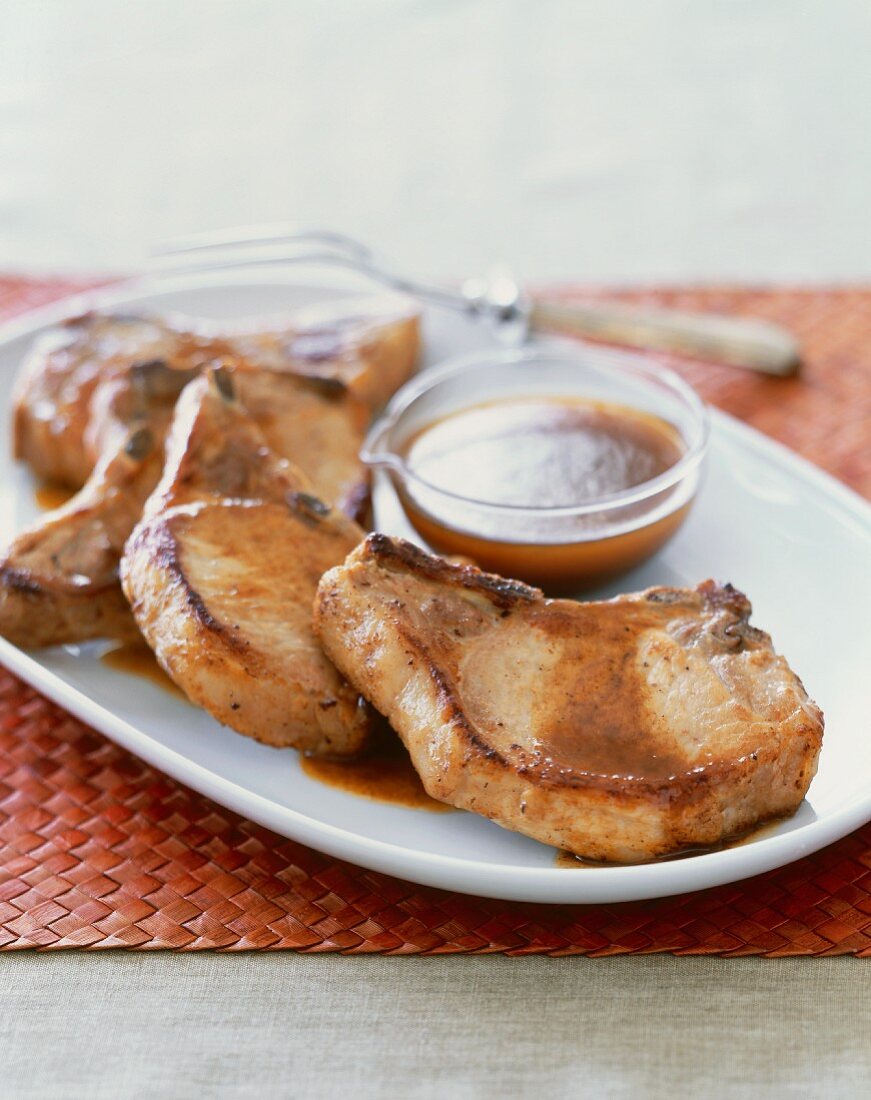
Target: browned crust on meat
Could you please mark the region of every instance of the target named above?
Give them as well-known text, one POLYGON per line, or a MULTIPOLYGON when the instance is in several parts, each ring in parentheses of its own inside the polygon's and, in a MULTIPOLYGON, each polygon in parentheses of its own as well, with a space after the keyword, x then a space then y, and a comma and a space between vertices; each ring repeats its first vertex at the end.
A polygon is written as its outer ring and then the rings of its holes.
MULTIPOLYGON (((719 784, 726 773, 734 773, 734 763, 715 761, 700 769, 687 770, 666 779, 604 775, 591 772, 546 771, 530 756, 528 764, 519 767, 490 744, 467 719, 459 691, 450 676, 444 673, 419 635, 397 624, 396 629, 403 642, 418 654, 436 689, 442 714, 489 765, 524 775, 534 773, 540 785, 555 789, 562 787, 601 792, 605 796, 655 797, 664 803, 697 801, 705 797, 707 786, 719 784)), ((399 566, 433 581, 484 595, 497 607, 505 611, 518 603, 546 599, 539 590, 482 571, 474 566, 456 566, 428 554, 409 542, 373 533, 356 553, 370 556, 388 568, 399 566)), ((687 604, 689 596, 697 595, 703 601, 730 614, 725 631, 735 631, 730 645, 739 650, 747 637, 756 640, 769 637, 746 623, 752 608, 746 596, 729 584, 721 585, 708 579, 692 590, 656 586, 638 595, 654 603, 687 604)), ((764 754, 754 754, 752 764, 765 759, 764 754)))
MULTIPOLYGON (((222 643, 242 653, 249 648, 243 639, 238 638, 223 622, 212 615, 204 599, 191 584, 180 560, 178 543, 173 531, 172 517, 158 516, 150 522, 138 525, 135 529, 125 548, 125 555, 129 560, 135 555, 147 554, 152 568, 165 574, 165 584, 171 586, 183 603, 186 611, 193 615, 203 629, 221 637, 222 643)), ((142 600, 136 600, 136 611, 141 611, 142 600)), ((185 514, 175 512, 176 516, 185 514)))
MULTIPOLYGON (((707 581, 692 589, 660 588, 579 608, 573 601, 547 600, 534 590, 440 561, 405 543, 372 535, 345 562, 322 578, 315 607, 315 628, 329 656, 364 695, 387 715, 407 746, 430 795, 591 859, 631 861, 665 855, 692 846, 714 844, 797 808, 815 772, 822 734, 822 717, 787 666, 773 652, 767 634, 749 625, 750 602, 732 586, 707 581), (696 661, 699 674, 709 661, 728 660, 737 676, 771 675, 774 693, 743 717, 741 696, 732 696, 723 721, 740 724, 721 746, 716 732, 703 733, 701 757, 681 739, 675 756, 668 741, 696 711, 668 695, 669 725, 661 732, 655 714, 639 711, 638 748, 632 747, 625 767, 613 756, 611 768, 569 765, 572 756, 550 758, 558 743, 534 739, 523 746, 469 717, 469 666, 457 662, 478 637, 494 639, 493 660, 502 663, 504 630, 548 629, 544 637, 572 652, 595 622, 636 621, 643 633, 627 643, 627 653, 658 657, 663 681, 640 679, 646 691, 673 691, 682 673, 682 660, 696 661), (650 752, 659 763, 647 775, 627 762, 645 760, 650 752), (785 725, 762 733, 779 712, 785 725), (781 684, 790 693, 783 704, 777 702, 781 684)), ((485 665, 499 675, 491 682, 517 698, 514 676, 485 665)), ((601 643, 621 648, 622 625, 601 643)), ((570 716, 585 710, 565 712, 566 730, 585 735, 570 716)), ((562 714, 561 702, 547 703, 546 715, 562 714)), ((721 707, 712 681, 708 702, 721 707)), ((485 678, 481 690, 492 700, 492 689, 485 678)), ((584 750, 577 762, 597 759, 584 750)))
POLYGON ((501 609, 509 609, 519 602, 530 601, 543 598, 542 592, 521 582, 485 572, 472 565, 453 565, 442 558, 428 554, 409 541, 399 538, 394 538, 378 533, 368 535, 359 552, 362 559, 366 557, 388 568, 397 568, 412 572, 435 582, 482 594, 501 609))
POLYGON ((314 755, 351 756, 360 750, 369 731, 369 719, 356 693, 333 672, 335 683, 303 682, 292 667, 281 668, 245 636, 244 629, 216 615, 191 580, 185 561, 185 532, 191 521, 195 524, 202 510, 196 507, 158 515, 138 525, 122 561, 122 584, 139 627, 166 673, 182 688, 191 701, 234 730, 272 747, 293 747, 314 755))
POLYGON ((140 513, 145 500, 158 481, 163 460, 161 443, 174 401, 191 375, 169 368, 160 360, 136 365, 97 385, 90 403, 99 409, 100 429, 99 458, 85 485, 60 508, 48 513, 5 548, 0 571, 0 633, 24 647, 64 644, 104 636, 123 640, 137 636, 133 621, 118 581, 118 567, 121 550, 140 513))
POLYGON ((0 633, 13 644, 21 648, 39 648, 108 637, 122 641, 137 638, 139 633, 129 607, 116 581, 82 591, 48 586, 41 578, 27 571, 5 564, 0 567, 0 633))
MULTIPOLYGON (((419 319, 410 303, 382 314, 374 302, 374 312, 351 319, 342 315, 339 307, 332 318, 324 316, 315 323, 313 332, 334 335, 329 353, 314 364, 293 355, 294 338, 306 336, 310 306, 290 318, 286 330, 232 332, 188 319, 133 313, 92 311, 59 323, 38 339, 25 360, 13 393, 13 450, 16 458, 27 462, 41 478, 78 489, 85 483, 97 458, 89 444, 92 396, 101 383, 113 374, 152 360, 156 351, 172 369, 202 370, 218 357, 227 355, 258 369, 295 374, 301 384, 325 398, 341 399, 352 396, 372 412, 409 376, 418 355, 419 319), (112 325, 127 328, 120 341, 103 342, 107 331, 115 336, 112 325)), ((359 493, 355 489, 351 504, 357 504, 359 493)))
POLYGON ((126 543, 120 578, 140 628, 163 668, 192 701, 238 732, 278 747, 293 747, 317 755, 346 756, 359 752, 369 732, 371 713, 320 650, 311 630, 311 603, 320 573, 348 553, 363 533, 339 510, 323 502, 304 472, 268 448, 265 436, 241 402, 234 373, 217 370, 192 382, 179 402, 170 434, 163 478, 147 504, 144 517, 126 543))

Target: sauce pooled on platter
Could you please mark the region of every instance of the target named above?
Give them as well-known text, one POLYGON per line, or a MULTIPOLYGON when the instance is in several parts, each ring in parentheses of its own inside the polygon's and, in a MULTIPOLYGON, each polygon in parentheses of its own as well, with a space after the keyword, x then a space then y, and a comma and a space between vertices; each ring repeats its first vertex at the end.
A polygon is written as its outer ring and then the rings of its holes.
POLYGON ((103 664, 110 668, 146 679, 173 695, 187 702, 187 697, 159 665, 151 649, 142 641, 135 641, 120 644, 102 654, 100 659, 103 664))
POLYGON ((301 768, 309 777, 336 788, 374 800, 435 812, 451 812, 454 808, 432 798, 427 794, 404 746, 385 721, 375 732, 372 744, 365 754, 356 759, 346 761, 300 756, 301 768))
POLYGON ((52 511, 67 503, 78 491, 59 484, 50 482, 45 482, 35 486, 34 497, 38 506, 45 511, 52 511))
MULTIPOLYGON (((375 732, 372 743, 365 755, 346 761, 300 756, 302 770, 311 778, 330 786, 370 799, 433 812, 451 812, 454 808, 432 798, 427 794, 406 750, 396 734, 384 722, 375 732)), ((187 702, 187 697, 162 669, 148 646, 144 642, 134 641, 120 644, 102 654, 100 662, 112 669, 146 679, 173 695, 187 702)))

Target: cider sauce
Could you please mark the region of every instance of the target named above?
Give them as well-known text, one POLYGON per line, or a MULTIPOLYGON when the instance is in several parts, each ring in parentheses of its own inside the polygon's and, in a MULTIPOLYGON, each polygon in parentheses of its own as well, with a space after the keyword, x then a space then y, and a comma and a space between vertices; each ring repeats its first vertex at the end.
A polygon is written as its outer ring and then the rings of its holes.
MULTIPOLYGON (((685 452, 683 441, 674 426, 654 415, 621 405, 572 397, 534 397, 499 400, 463 409, 423 427, 406 442, 401 454, 410 470, 438 490, 491 504, 536 508, 573 507, 643 484, 672 468, 685 452)), ((595 536, 606 525, 607 517, 593 515, 577 522, 580 539, 554 542, 544 527, 554 519, 481 513, 481 530, 459 529, 446 502, 442 516, 420 506, 411 488, 402 487, 399 494, 410 521, 426 541, 440 552, 468 556, 488 570, 539 584, 549 591, 594 584, 622 573, 654 553, 677 530, 688 512, 689 503, 646 525, 643 505, 637 507, 639 527, 622 534, 595 536)), ((631 510, 621 510, 621 521, 632 520, 631 510)))
POLYGON ((622 534, 572 543, 544 543, 499 541, 454 530, 417 509, 412 501, 401 494, 405 511, 412 524, 424 540, 441 554, 468 559, 486 571, 518 579, 541 588, 549 595, 577 593, 622 575, 653 555, 675 534, 689 512, 689 503, 656 522, 622 534))
POLYGON ((300 757, 302 770, 311 778, 344 791, 370 799, 433 812, 451 812, 454 808, 432 798, 427 794, 403 744, 385 722, 375 735, 373 745, 364 757, 346 762, 312 757, 300 757))
POLYGON ((60 507, 71 499, 77 491, 66 486, 51 482, 38 484, 34 490, 34 497, 38 506, 45 511, 50 511, 60 507))
POLYGON ((144 678, 175 696, 188 702, 187 697, 159 665, 153 653, 144 641, 135 641, 120 644, 102 654, 100 658, 101 663, 112 669, 144 678))
MULTIPOLYGON (((432 798, 426 793, 405 749, 398 737, 384 722, 374 735, 372 746, 365 756, 345 762, 300 756, 301 768, 309 777, 330 786, 371 799, 432 812, 451 812, 453 808, 432 798)), ((187 701, 187 697, 161 668, 153 653, 142 640, 120 644, 100 656, 101 663, 112 669, 144 678, 175 696, 187 701)))

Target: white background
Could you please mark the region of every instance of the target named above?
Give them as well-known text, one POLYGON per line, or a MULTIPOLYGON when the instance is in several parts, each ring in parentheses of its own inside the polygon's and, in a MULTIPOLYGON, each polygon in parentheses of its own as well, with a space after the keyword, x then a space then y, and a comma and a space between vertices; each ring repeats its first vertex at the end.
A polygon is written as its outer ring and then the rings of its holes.
POLYGON ((273 220, 342 227, 380 245, 407 268, 450 278, 506 261, 525 278, 597 280, 770 279, 820 281, 868 276, 871 267, 871 1, 862 0, 188 0, 0 0, 0 269, 92 269, 131 267, 160 238, 200 229, 273 220))

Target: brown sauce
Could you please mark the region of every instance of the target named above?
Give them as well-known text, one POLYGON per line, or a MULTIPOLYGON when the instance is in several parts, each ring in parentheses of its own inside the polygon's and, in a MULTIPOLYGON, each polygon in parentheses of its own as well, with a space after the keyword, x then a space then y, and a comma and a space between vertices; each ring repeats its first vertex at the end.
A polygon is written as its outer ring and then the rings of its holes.
MULTIPOLYGON (((657 416, 624 406, 578 398, 531 397, 496 401, 463 409, 422 428, 403 447, 403 457, 412 472, 440 491, 492 504, 532 508, 573 507, 640 485, 669 470, 686 450, 677 429, 657 416)), ((686 505, 646 525, 642 508, 637 529, 614 535, 595 536, 607 523, 605 515, 585 517, 580 540, 554 542, 543 525, 553 525, 552 517, 514 519, 509 515, 479 513, 481 530, 463 529, 445 503, 444 514, 434 515, 406 490, 400 493, 409 518, 422 537, 440 552, 470 556, 486 569, 530 581, 550 590, 595 583, 624 572, 655 552, 678 529, 690 506, 686 505)), ((621 522, 631 518, 631 513, 621 513, 621 522)))
MULTIPOLYGON (((512 619, 465 653, 462 664, 464 711, 475 728, 486 730, 487 743, 518 767, 524 766, 542 782, 572 782, 573 778, 626 776, 664 782, 686 770, 686 760, 648 712, 649 684, 637 658, 650 631, 661 631, 679 611, 674 604, 642 599, 619 604, 560 602, 537 606, 512 619), (510 669, 510 675, 493 680, 493 667, 510 669)), ((674 649, 664 657, 670 659, 683 650, 674 649)))
POLYGON ((77 491, 66 486, 51 482, 38 485, 33 492, 37 505, 44 510, 49 511, 60 507, 71 499, 77 491))
POLYGON ((386 726, 375 735, 373 747, 365 756, 353 761, 344 762, 301 756, 301 768, 309 777, 333 787, 374 800, 435 812, 450 812, 453 808, 432 798, 427 794, 406 750, 396 734, 386 726))
MULTIPOLYGON (((451 812, 453 808, 427 795, 404 747, 396 734, 385 723, 374 736, 372 748, 364 757, 347 762, 301 757, 302 770, 310 777, 330 786, 371 799, 434 812, 451 812)), ((147 679, 176 697, 187 700, 185 695, 161 668, 152 652, 144 642, 121 643, 104 653, 99 660, 109 668, 147 679)))
POLYGON ((422 538, 439 553, 471 560, 486 571, 519 579, 542 588, 548 594, 577 592, 622 575, 650 557, 664 545, 680 527, 689 512, 689 503, 654 523, 620 535, 563 544, 498 541, 454 530, 415 508, 414 503, 403 496, 403 505, 409 519, 422 538))
MULTIPOLYGON (((716 845, 691 847, 672 854, 646 861, 639 861, 638 865, 649 863, 669 862, 750 844, 775 834, 785 818, 779 817, 716 845)), ((554 867, 570 869, 578 869, 626 866, 620 864, 587 860, 565 850, 555 850, 554 867)))
POLYGON ((186 701, 187 698, 181 690, 170 678, 159 665, 153 653, 144 642, 135 641, 121 644, 105 652, 100 658, 101 662, 110 668, 146 679, 173 695, 186 701))

